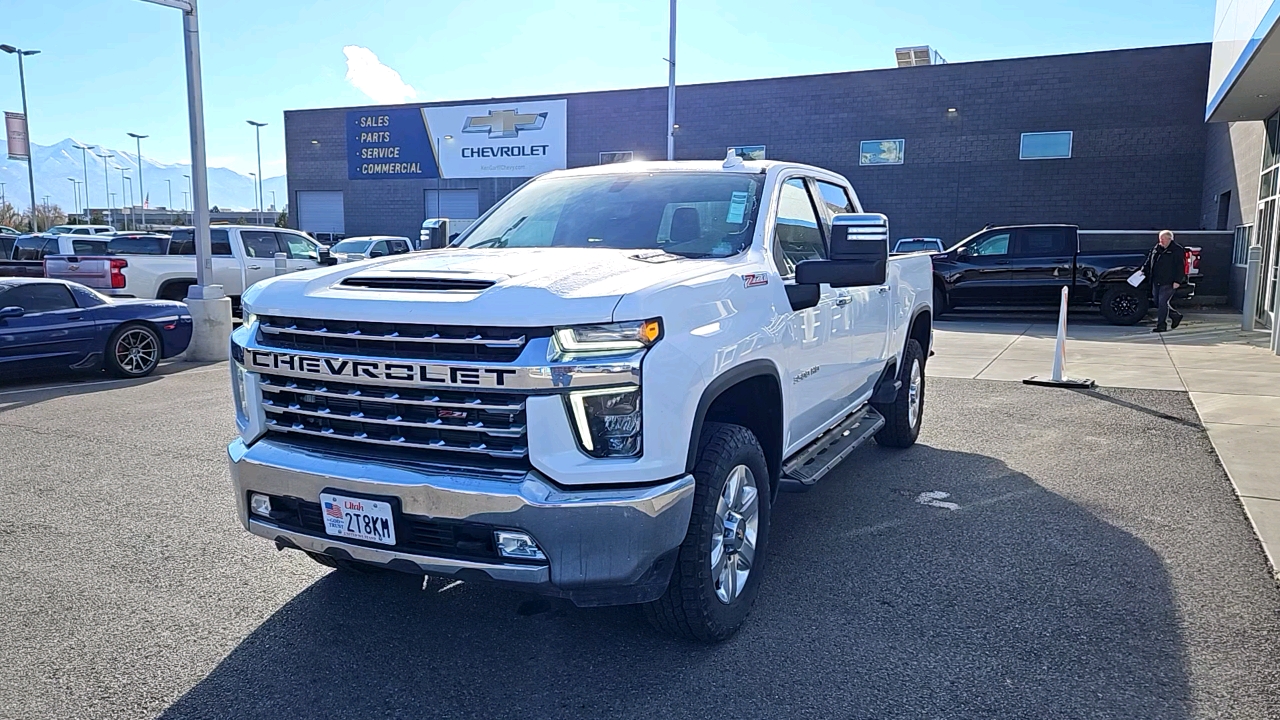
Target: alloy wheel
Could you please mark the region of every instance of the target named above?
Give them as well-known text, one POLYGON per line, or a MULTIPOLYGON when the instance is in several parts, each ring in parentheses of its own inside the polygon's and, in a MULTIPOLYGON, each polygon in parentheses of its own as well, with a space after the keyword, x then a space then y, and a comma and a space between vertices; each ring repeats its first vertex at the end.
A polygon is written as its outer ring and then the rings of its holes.
POLYGON ((117 340, 114 350, 114 355, 120 367, 130 374, 138 374, 147 372, 155 365, 158 359, 158 348, 154 335, 140 328, 135 328, 125 331, 117 340))
POLYGON ((759 520, 758 492, 753 473, 746 465, 738 465, 731 470, 719 498, 711 544, 710 561, 716 596, 722 603, 729 604, 742 593, 754 563, 759 520))

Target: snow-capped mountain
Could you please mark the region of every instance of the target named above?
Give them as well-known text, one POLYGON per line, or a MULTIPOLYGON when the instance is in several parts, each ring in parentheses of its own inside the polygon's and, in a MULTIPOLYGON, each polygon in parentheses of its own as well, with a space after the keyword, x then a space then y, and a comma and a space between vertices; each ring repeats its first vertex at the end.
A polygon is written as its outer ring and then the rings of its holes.
MULTIPOLYGON (((83 205, 85 168, 82 164, 82 151, 73 147, 84 143, 69 138, 51 146, 32 144, 37 203, 44 203, 47 194, 50 203, 58 205, 68 214, 76 208, 74 186, 68 178, 73 178, 82 183, 80 191, 83 205)), ((89 207, 102 209, 108 200, 104 195, 104 161, 97 154, 109 154, 106 182, 110 193, 115 193, 112 206, 121 207, 123 194, 128 192, 128 183, 123 183, 118 168, 124 167, 132 185, 134 206, 143 204, 138 185, 136 152, 127 150, 105 149, 100 147, 87 153, 88 189, 89 207)), ((183 176, 191 173, 189 164, 162 164, 154 162, 143 155, 143 179, 150 208, 170 207, 170 187, 173 207, 182 208, 189 181, 183 176)), ((208 171, 210 205, 225 209, 248 210, 256 206, 254 183, 251 177, 228 169, 210 167, 208 171)), ((0 183, 4 183, 3 193, 8 202, 20 210, 26 210, 30 203, 26 162, 7 159, 0 154, 0 183)), ((270 208, 275 190, 277 206, 282 208, 286 203, 286 182, 284 176, 263 179, 264 205, 270 208)), ((192 203, 188 197, 185 207, 190 208, 192 203)))

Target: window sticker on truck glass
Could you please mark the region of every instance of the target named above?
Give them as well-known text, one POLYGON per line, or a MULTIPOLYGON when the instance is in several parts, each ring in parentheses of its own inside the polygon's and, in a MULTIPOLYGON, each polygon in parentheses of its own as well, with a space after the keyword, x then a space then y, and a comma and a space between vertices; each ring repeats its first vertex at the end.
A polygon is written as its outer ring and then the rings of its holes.
POLYGON ((745 211, 749 197, 748 193, 744 192, 733 192, 726 217, 726 222, 730 224, 740 224, 743 222, 745 211))

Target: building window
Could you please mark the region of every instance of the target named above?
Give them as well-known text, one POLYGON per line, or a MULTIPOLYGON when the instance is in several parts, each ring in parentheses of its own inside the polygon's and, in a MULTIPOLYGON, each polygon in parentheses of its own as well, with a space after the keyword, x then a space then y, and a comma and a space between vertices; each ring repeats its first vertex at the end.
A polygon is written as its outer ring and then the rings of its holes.
POLYGON ((1020 160, 1057 159, 1064 159, 1072 157, 1073 131, 1061 131, 1059 132, 1044 132, 1022 133, 1021 137, 1020 160))
POLYGON ((902 138, 894 140, 869 140, 860 142, 860 165, 864 166, 877 165, 901 165, 904 161, 905 142, 902 138))
POLYGON ((750 146, 729 146, 727 150, 743 160, 766 160, 766 145, 752 145, 750 146))
POLYGON ((1217 223, 1215 229, 1222 231, 1227 230, 1229 225, 1232 191, 1225 191, 1220 194, 1217 199, 1217 223))
POLYGON ((1248 250, 1251 245, 1253 224, 1239 226, 1235 229, 1233 259, 1234 265, 1243 267, 1247 265, 1248 250))
POLYGON ((603 165, 608 164, 631 162, 634 158, 634 151, 613 151, 609 152, 599 152, 599 164, 603 165))

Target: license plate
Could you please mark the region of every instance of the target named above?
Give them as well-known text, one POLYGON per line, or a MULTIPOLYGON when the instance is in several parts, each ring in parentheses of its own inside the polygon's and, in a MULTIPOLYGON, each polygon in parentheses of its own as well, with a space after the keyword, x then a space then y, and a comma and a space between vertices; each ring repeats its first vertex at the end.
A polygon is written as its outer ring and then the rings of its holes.
POLYGON ((320 498, 326 533, 330 535, 392 545, 396 543, 391 504, 385 502, 321 493, 320 498))

